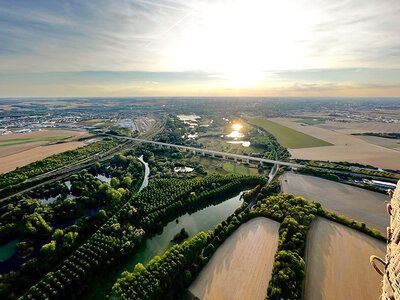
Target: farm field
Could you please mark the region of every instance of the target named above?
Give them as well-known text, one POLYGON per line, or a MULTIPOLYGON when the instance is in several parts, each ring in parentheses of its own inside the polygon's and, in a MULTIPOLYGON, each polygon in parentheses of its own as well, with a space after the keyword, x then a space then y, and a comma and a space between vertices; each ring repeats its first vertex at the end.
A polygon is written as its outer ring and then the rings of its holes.
POLYGON ((354 133, 374 132, 381 133, 400 133, 400 125, 397 123, 391 123, 369 122, 340 122, 328 121, 324 124, 318 125, 318 127, 325 128, 325 127, 332 128, 343 133, 349 133, 347 134, 354 133))
POLYGON ((375 136, 356 136, 359 138, 367 142, 387 148, 396 150, 400 151, 400 139, 394 139, 386 138, 375 136))
POLYGON ((82 142, 67 142, 63 143, 43 146, 35 146, 34 148, 28 149, 18 153, 12 154, 6 156, 0 157, 0 173, 5 173, 13 170, 17 167, 21 167, 28 164, 45 158, 52 155, 69 150, 73 150, 77 148, 81 147, 86 144, 82 142))
POLYGON ((277 249, 278 241, 278 237, 279 223, 265 218, 255 218, 240 226, 217 250, 211 259, 188 289, 193 296, 202 299, 265 299, 268 285, 271 275, 275 253, 277 249))
POLYGON ((365 164, 369 164, 377 167, 391 169, 400 169, 400 155, 399 151, 383 147, 366 141, 356 136, 344 133, 334 129, 321 128, 324 124, 318 125, 308 125, 304 126, 294 121, 297 119, 274 118, 273 121, 287 127, 324 140, 334 145, 327 147, 321 147, 294 149, 288 149, 293 158, 330 161, 342 161, 355 162, 365 164))
POLYGON ((290 193, 298 196, 302 196, 309 201, 313 201, 320 202, 325 210, 363 222, 372 229, 377 229, 383 234, 385 234, 387 225, 389 227, 389 219, 387 215, 386 205, 385 201, 390 199, 386 195, 370 191, 344 184, 316 177, 305 175, 286 172, 282 178, 282 189, 284 193, 290 193))
MULTIPOLYGON (((290 149, 295 149, 317 147, 327 146, 331 146, 332 144, 322 139, 317 138, 307 134, 278 123, 273 120, 269 120, 265 118, 253 117, 245 117, 245 120, 250 124, 260 127, 264 129, 276 137, 279 143, 286 147, 290 149)), ((295 123, 300 126, 302 126, 298 123, 295 123)))
POLYGON ((88 132, 65 130, 42 130, 38 131, 25 133, 14 133, 0 136, 0 173, 8 172, 13 170, 17 167, 20 167, 35 161, 57 153, 78 148, 85 145, 83 142, 76 141, 77 139, 89 136, 88 132))
POLYGON ((355 300, 376 299, 380 299, 381 276, 372 268, 369 262, 369 258, 372 254, 384 258, 386 251, 386 246, 384 242, 375 239, 362 233, 344 226, 322 218, 316 218, 311 226, 308 236, 306 254, 306 268, 305 291, 304 299, 314 300, 327 299, 351 299, 355 300))

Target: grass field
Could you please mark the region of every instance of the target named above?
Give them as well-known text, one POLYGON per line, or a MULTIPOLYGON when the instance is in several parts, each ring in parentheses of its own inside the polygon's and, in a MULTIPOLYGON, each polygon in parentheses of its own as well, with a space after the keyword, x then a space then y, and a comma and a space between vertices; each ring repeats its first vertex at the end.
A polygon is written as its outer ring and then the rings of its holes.
POLYGON ((327 299, 325 300, 344 299, 360 300, 369 299, 380 299, 381 285, 382 277, 370 266, 369 259, 371 255, 376 255, 381 257, 385 257, 386 249, 385 243, 359 232, 344 226, 327 220, 322 218, 317 218, 313 223, 308 234, 306 256, 306 269, 305 290, 304 299, 315 300, 327 299))
POLYGON ((253 165, 249 166, 242 164, 238 164, 232 161, 226 161, 222 160, 198 156, 193 156, 189 161, 197 162, 201 164, 207 172, 215 172, 221 174, 226 174, 233 173, 243 175, 255 175, 259 174, 257 167, 253 165))
POLYGON ((280 144, 288 148, 293 149, 306 148, 328 146, 332 146, 332 144, 325 141, 303 133, 279 124, 271 121, 265 118, 259 117, 245 117, 245 119, 248 123, 262 128, 270 133, 275 136, 280 144))
POLYGON ((265 299, 274 261, 274 257, 278 244, 278 237, 279 223, 266 218, 259 217, 249 221, 238 228, 217 250, 211 259, 188 289, 191 294, 199 299, 265 299))

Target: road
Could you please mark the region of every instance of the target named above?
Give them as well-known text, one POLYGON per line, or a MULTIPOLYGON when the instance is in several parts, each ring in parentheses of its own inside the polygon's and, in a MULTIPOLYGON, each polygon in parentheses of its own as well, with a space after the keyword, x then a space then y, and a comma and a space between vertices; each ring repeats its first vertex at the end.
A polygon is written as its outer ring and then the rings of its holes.
MULTIPOLYGON (((132 148, 133 143, 126 142, 128 143, 121 144, 110 150, 104 153, 95 154, 88 158, 86 158, 72 165, 67 166, 36 176, 28 181, 39 180, 44 177, 48 177, 48 179, 23 190, 17 192, 13 194, 0 199, 0 203, 14 196, 19 195, 34 189, 43 185, 48 184, 61 179, 70 175, 71 174, 88 167, 97 161, 103 161, 109 159, 114 155, 119 152, 123 152, 132 148)), ((158 121, 146 132, 140 134, 148 138, 150 138, 154 136, 163 130, 164 121, 158 121)))
POLYGON ((132 140, 137 142, 150 144, 154 146, 164 147, 169 148, 174 148, 183 150, 184 152, 189 151, 203 155, 208 155, 212 157, 216 157, 225 159, 228 158, 232 158, 236 161, 239 160, 243 160, 247 162, 258 162, 291 167, 294 168, 301 167, 305 166, 300 164, 275 160, 266 159, 262 158, 249 156, 229 153, 206 149, 174 144, 153 141, 139 138, 134 138, 125 136, 109 135, 116 138, 132 140))

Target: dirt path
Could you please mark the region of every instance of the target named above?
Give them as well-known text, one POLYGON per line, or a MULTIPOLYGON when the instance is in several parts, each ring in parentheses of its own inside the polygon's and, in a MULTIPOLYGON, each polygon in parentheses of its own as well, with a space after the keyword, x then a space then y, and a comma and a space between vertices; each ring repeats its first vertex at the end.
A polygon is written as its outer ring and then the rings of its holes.
POLYGON ((389 226, 389 219, 387 215, 385 201, 390 199, 386 195, 370 191, 344 184, 316 177, 287 172, 283 175, 282 182, 282 189, 284 193, 290 193, 298 196, 302 196, 309 201, 313 201, 320 202, 325 210, 336 213, 340 215, 366 223, 371 229, 377 229, 384 234, 386 233, 386 227, 389 226))
POLYGON ((265 299, 268 285, 271 275, 274 260, 274 256, 277 251, 279 223, 268 219, 259 217, 252 220, 242 225, 219 247, 214 255, 189 288, 189 292, 195 297, 202 299, 230 299, 265 299))
POLYGON ((377 255, 384 258, 386 247, 385 243, 349 228, 322 218, 317 218, 313 223, 308 234, 306 266, 305 294, 304 299, 311 300, 334 300, 338 299, 367 300, 376 300, 380 299, 380 292, 381 278, 369 264, 369 259, 370 255, 377 255))

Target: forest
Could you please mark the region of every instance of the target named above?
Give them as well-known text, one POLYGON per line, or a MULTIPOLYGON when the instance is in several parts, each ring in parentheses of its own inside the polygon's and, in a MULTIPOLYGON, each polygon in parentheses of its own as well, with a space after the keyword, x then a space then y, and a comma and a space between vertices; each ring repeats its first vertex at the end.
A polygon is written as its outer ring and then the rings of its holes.
POLYGON ((215 201, 221 201, 225 198, 216 196, 222 195, 260 184, 265 184, 265 178, 260 176, 240 176, 234 175, 224 176, 212 175, 206 177, 187 180, 178 180, 174 179, 166 180, 154 180, 141 193, 135 194, 91 236, 54 270, 48 273, 36 284, 27 291, 24 296, 28 299, 44 298, 48 297, 55 298, 65 297, 67 295, 79 295, 92 275, 100 269, 114 266, 126 256, 133 253, 142 242, 170 219, 178 216, 190 210, 194 210, 200 207, 209 205, 215 201))

